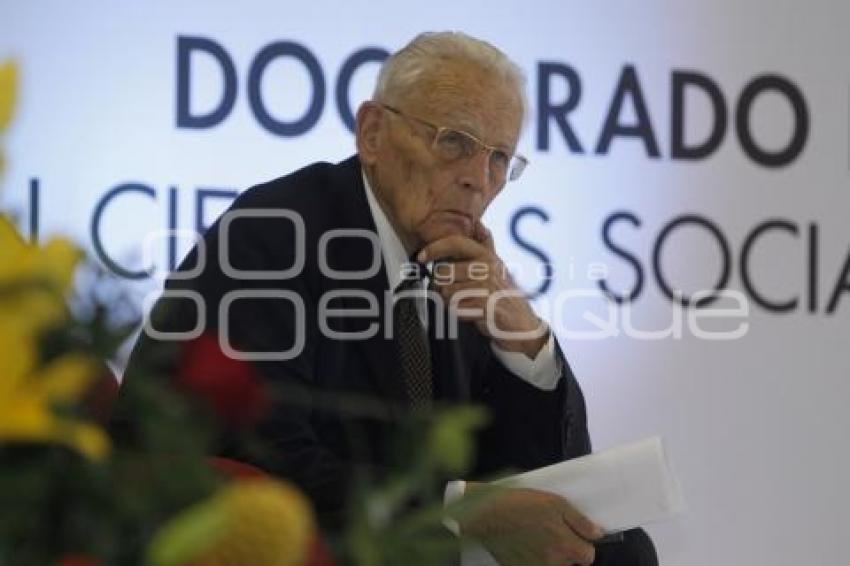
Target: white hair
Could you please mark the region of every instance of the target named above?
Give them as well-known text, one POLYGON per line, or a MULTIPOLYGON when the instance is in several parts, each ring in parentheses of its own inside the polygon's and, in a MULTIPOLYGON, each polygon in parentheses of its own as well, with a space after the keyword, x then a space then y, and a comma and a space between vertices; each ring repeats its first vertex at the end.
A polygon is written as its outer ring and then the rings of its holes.
POLYGON ((512 61, 501 51, 491 44, 460 32, 427 32, 418 35, 409 43, 386 60, 379 73, 373 98, 378 101, 390 102, 406 96, 422 86, 420 81, 429 75, 438 73, 442 62, 449 61, 461 61, 468 62, 490 72, 515 88, 522 105, 523 116, 527 115, 527 104, 525 90, 526 79, 522 69, 512 61))

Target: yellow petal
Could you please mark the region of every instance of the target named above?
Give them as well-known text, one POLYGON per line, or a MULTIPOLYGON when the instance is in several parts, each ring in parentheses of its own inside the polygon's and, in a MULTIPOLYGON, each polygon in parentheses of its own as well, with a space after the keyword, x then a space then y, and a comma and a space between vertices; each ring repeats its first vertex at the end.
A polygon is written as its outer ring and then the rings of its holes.
POLYGON ((31 396, 24 398, 20 398, 0 416, 0 443, 41 443, 65 445, 94 460, 101 460, 109 453, 109 441, 105 433, 98 427, 71 419, 57 417, 47 403, 35 396, 31 396))
POLYGON ((83 256, 82 251, 66 238, 53 238, 41 247, 29 244, 20 234, 15 226, 7 217, 0 215, 0 283, 7 283, 34 280, 55 287, 58 292, 66 292, 70 286, 76 267, 83 256))
POLYGON ((42 441, 52 439, 54 432, 54 424, 55 418, 46 402, 31 395, 26 397, 18 396, 14 399, 14 403, 4 407, 4 412, 0 419, 0 441, 42 441))
POLYGON ((82 258, 82 252, 69 240, 62 238, 53 238, 41 249, 38 258, 38 273, 53 285, 60 291, 65 292, 70 288, 75 270, 77 265, 82 258))
POLYGON ((7 129, 11 121, 16 104, 18 80, 18 72, 17 65, 12 61, 8 61, 0 66, 0 132, 7 129))
POLYGON ((37 346, 33 338, 20 332, 18 327, 4 318, 0 323, 0 411, 9 403, 15 391, 20 387, 23 380, 27 378, 35 366, 37 353, 37 346))
POLYGON ((52 240, 42 247, 27 244, 7 218, 0 216, 0 290, 6 289, 0 293, 0 318, 13 321, 20 331, 28 334, 41 332, 46 328, 60 323, 67 314, 66 296, 71 286, 76 266, 82 257, 82 253, 69 240, 58 238, 52 240))
POLYGON ((108 451, 109 444, 104 431, 70 417, 62 417, 54 412, 57 404, 72 404, 80 399, 97 373, 97 366, 91 358, 78 354, 69 354, 52 363, 39 373, 34 375, 25 373, 15 379, 6 379, 11 373, 4 376, 2 389, 3 395, 0 399, 0 442, 35 442, 64 444, 93 459, 103 458, 108 451))
POLYGON ((221 532, 218 540, 191 564, 195 566, 215 564, 221 566, 240 566, 247 563, 256 566, 297 566, 305 564, 310 542, 315 532, 315 520, 308 500, 296 489, 288 484, 272 480, 249 480, 231 484, 217 495, 225 508, 228 519, 227 529, 221 532))
POLYGON ((68 316, 68 312, 64 296, 60 295, 45 288, 31 288, 21 292, 12 294, 7 297, 0 298, 0 317, 7 323, 17 329, 19 333, 25 336, 36 336, 46 329, 59 324, 68 316))
POLYGON ((33 380, 33 393, 53 403, 66 403, 78 401, 98 374, 98 365, 89 357, 75 352, 64 356, 53 362, 39 373, 33 380))
MULTIPOLYGON (((0 270, 9 266, 12 261, 26 249, 26 243, 17 230, 15 226, 7 216, 0 214, 0 270)), ((0 280, 3 280, 2 276, 0 276, 0 280)))
POLYGON ((101 428, 91 424, 74 422, 64 424, 58 439, 69 447, 76 450, 90 459, 97 461, 101 461, 109 454, 110 444, 108 437, 101 428))

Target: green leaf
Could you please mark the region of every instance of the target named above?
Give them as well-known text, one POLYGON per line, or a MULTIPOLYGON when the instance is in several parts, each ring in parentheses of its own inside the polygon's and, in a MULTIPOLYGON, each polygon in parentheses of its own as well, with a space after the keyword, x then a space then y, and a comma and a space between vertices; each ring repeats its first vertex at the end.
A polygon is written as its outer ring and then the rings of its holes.
POLYGON ((152 566, 179 566, 198 556, 213 544, 220 534, 227 526, 226 510, 219 502, 214 499, 193 506, 181 513, 162 528, 154 538, 149 547, 147 565, 152 566))
POLYGON ((428 450, 431 459, 435 466, 450 474, 461 474, 468 470, 473 456, 474 444, 474 433, 488 421, 488 414, 485 408, 474 406, 466 406, 446 410, 436 418, 429 435, 428 450))

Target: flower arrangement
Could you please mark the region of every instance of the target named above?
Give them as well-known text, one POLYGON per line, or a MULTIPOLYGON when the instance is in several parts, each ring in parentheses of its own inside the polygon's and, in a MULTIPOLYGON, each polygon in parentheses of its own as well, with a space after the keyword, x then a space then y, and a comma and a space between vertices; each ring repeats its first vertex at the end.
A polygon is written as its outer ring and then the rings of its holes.
MULTIPOLYGON (((84 302, 72 283, 85 255, 70 242, 59 237, 39 246, 25 241, 7 218, 0 215, 0 565, 38 564, 85 565, 233 565, 326 566, 337 563, 364 566, 405 563, 413 565, 442 564, 459 549, 459 541, 436 535, 445 516, 440 494, 429 491, 437 474, 462 474, 469 465, 472 431, 483 422, 483 414, 472 407, 441 412, 433 417, 414 416, 401 431, 406 444, 422 448, 384 484, 361 484, 354 497, 350 524, 342 535, 331 537, 319 532, 309 503, 294 485, 256 473, 251 478, 232 481, 234 461, 229 472, 208 455, 212 437, 219 426, 240 427, 247 432, 269 405, 269 395, 251 366, 225 357, 215 337, 201 336, 183 349, 177 375, 145 380, 129 401, 146 418, 132 444, 114 446, 107 435, 102 410, 96 410, 99 390, 114 380, 106 361, 137 324, 135 319, 119 325, 109 319, 121 296, 109 292, 110 303, 91 296, 84 302), (413 498, 426 503, 413 511, 406 503, 413 498)), ((111 283, 101 274, 88 291, 111 283)))
MULTIPOLYGON (((177 374, 142 381, 129 397, 134 411, 146 417, 131 443, 114 445, 105 431, 117 385, 107 362, 138 325, 138 315, 116 320, 115 313, 130 305, 110 277, 85 264, 83 252, 66 239, 56 237, 42 245, 27 242, 0 210, 0 565, 120 566, 331 566, 335 564, 428 566, 443 564, 458 551, 460 540, 436 535, 447 512, 457 512, 461 504, 444 510, 440 494, 432 491, 435 476, 464 474, 470 463, 473 431, 484 422, 485 415, 475 407, 447 410, 431 415, 413 415, 401 432, 404 442, 421 448, 383 484, 363 483, 355 493, 347 530, 334 536, 319 532, 309 501, 294 486, 236 462, 208 457, 212 438, 221 425, 248 431, 269 407, 269 396, 251 366, 224 356, 215 337, 201 336, 183 349, 177 374), (80 272, 88 267, 89 279, 80 285, 80 272), (412 498, 422 503, 413 511, 407 504, 412 498)), ((17 67, 8 62, 0 67, 0 134, 9 127, 16 101, 17 67)), ((345 411, 346 399, 336 399, 334 405, 345 411)), ((6 162, 0 147, 0 176, 6 162)))

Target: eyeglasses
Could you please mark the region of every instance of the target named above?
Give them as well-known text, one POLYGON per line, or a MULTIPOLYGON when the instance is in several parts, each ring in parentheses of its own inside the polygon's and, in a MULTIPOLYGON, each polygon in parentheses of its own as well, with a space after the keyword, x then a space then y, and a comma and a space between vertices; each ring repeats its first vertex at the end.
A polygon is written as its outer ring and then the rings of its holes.
POLYGON ((462 159, 469 159, 486 150, 489 154, 488 164, 491 178, 495 183, 502 184, 507 180, 511 181, 518 180, 528 164, 528 159, 517 153, 511 155, 503 150, 485 143, 470 133, 443 126, 437 126, 425 120, 408 114, 388 105, 379 103, 381 107, 401 117, 415 121, 429 128, 435 132, 433 138, 431 148, 438 157, 447 162, 452 162, 462 159))

